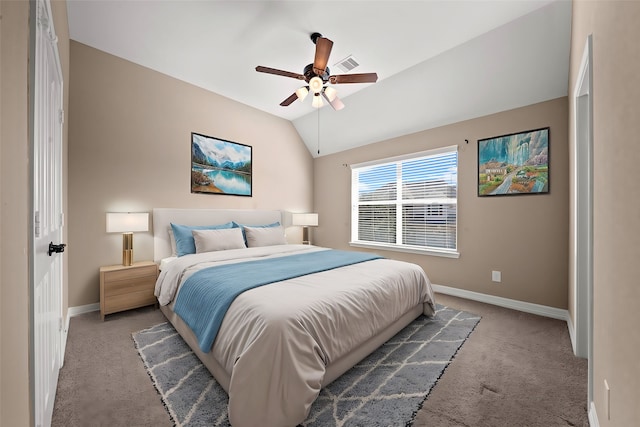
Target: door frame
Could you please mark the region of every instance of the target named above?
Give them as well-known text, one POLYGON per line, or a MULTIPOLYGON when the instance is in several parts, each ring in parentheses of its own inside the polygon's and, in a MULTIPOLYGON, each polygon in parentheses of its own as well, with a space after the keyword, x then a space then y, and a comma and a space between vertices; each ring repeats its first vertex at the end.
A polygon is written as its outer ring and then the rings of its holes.
POLYGON ((575 329, 574 352, 576 356, 588 358, 588 401, 590 406, 593 399, 593 251, 594 246, 593 239, 593 59, 592 34, 587 37, 573 96, 574 115, 573 122, 575 155, 573 168, 574 172, 573 183, 575 194, 572 201, 574 218, 573 243, 574 252, 573 279, 575 329))

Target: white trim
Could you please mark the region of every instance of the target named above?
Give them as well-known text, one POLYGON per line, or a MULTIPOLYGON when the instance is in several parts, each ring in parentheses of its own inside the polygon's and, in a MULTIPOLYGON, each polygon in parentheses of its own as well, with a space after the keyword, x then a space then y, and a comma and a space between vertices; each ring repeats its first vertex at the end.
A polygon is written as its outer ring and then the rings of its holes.
POLYGON ((70 322, 70 318, 86 313, 92 312, 100 310, 100 303, 93 303, 95 304, 82 305, 84 306, 69 307, 67 310, 67 314, 65 324, 62 333, 61 358, 61 368, 64 364, 66 347, 69 328, 70 322))
POLYGON ((460 253, 456 251, 439 251, 432 248, 423 248, 415 246, 391 244, 368 242, 366 243, 354 241, 348 243, 353 247, 358 247, 374 249, 394 251, 398 252, 411 253, 434 256, 453 258, 460 258, 460 253))
POLYGON ((573 323, 572 318, 569 314, 567 320, 567 325, 571 342, 574 355, 576 355, 576 334, 575 327, 573 323))
POLYGON ((576 344, 574 348, 574 354, 579 357, 589 358, 591 331, 590 318, 592 316, 591 307, 593 280, 593 167, 592 82, 592 60, 591 35, 586 42, 573 97, 574 113, 573 122, 574 138, 572 142, 575 154, 573 158, 573 177, 572 188, 574 192, 571 202, 572 206, 573 230, 573 258, 571 268, 573 272, 573 279, 570 285, 574 293, 573 305, 572 309, 575 321, 575 332, 576 344))
POLYGON ((419 152, 406 154, 392 157, 388 157, 380 159, 349 165, 351 169, 362 168, 401 161, 404 160, 413 159, 446 153, 452 153, 458 151, 458 145, 453 145, 451 146, 441 147, 427 150, 419 152))
POLYGON ((510 299, 451 287, 433 284, 432 287, 435 292, 467 299, 490 304, 520 311, 560 320, 566 321, 570 318, 568 310, 510 299))
POLYGON ((590 427, 599 427, 599 422, 596 410, 595 403, 592 401, 590 404, 590 408, 588 414, 588 418, 590 427))
POLYGON ((69 307, 67 314, 67 329, 69 324, 69 318, 77 316, 86 313, 100 310, 100 303, 94 303, 90 304, 81 306, 69 307))
POLYGON ((69 321, 69 317, 67 316, 66 324, 65 324, 64 328, 61 332, 61 350, 60 354, 61 360, 60 368, 64 367, 65 354, 67 341, 68 333, 69 321))

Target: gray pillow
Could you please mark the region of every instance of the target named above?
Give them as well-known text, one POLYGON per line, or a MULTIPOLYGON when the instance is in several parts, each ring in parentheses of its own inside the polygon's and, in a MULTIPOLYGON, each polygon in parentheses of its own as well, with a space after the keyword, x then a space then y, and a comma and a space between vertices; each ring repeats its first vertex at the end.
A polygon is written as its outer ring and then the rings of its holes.
POLYGON ((243 237, 242 232, 240 228, 229 228, 226 229, 192 230, 193 237, 195 243, 196 253, 210 252, 215 251, 246 248, 243 237))
POLYGON ((270 227, 249 227, 245 226, 243 227, 248 247, 257 247, 287 244, 283 228, 282 226, 270 227))

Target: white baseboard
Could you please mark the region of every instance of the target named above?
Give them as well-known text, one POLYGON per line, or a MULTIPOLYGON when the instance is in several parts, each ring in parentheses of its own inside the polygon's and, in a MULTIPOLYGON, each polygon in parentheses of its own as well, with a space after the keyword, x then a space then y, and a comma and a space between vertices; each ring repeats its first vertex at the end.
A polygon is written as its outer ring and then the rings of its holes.
POLYGON ((590 408, 588 414, 588 418, 590 427, 599 427, 599 422, 598 417, 596 412, 596 408, 594 402, 590 402, 590 408))
POLYGON ((64 362, 68 333, 69 318, 67 316, 67 321, 62 332, 61 342, 60 363, 60 367, 64 366, 64 362))
POLYGON ((100 310, 100 303, 90 304, 81 306, 69 307, 67 311, 67 315, 66 320, 64 331, 65 337, 65 343, 66 341, 66 335, 68 332, 70 322, 70 318, 86 313, 92 312, 100 310))
POLYGON ((93 304, 89 304, 81 306, 69 307, 68 310, 68 318, 78 316, 78 315, 86 313, 100 310, 100 303, 95 303, 93 304))
POLYGON ((525 312, 551 318, 567 321, 569 320, 569 315, 568 310, 515 300, 475 292, 441 285, 432 285, 435 292, 467 299, 525 312))
POLYGON ((86 313, 100 310, 100 303, 95 303, 93 304, 84 305, 82 306, 68 307, 66 321, 64 329, 64 333, 65 337, 63 347, 63 351, 66 344, 66 336, 68 333, 70 322, 70 318, 86 313))
POLYGON ((64 358, 70 322, 70 318, 86 313, 100 310, 100 303, 93 303, 95 304, 82 305, 84 306, 69 307, 67 310, 67 315, 63 332, 61 347, 61 367, 64 363, 64 358))
POLYGON ((576 346, 575 327, 571 317, 568 313, 567 318, 567 323, 570 339, 572 346, 573 354, 576 355, 577 348, 576 346))

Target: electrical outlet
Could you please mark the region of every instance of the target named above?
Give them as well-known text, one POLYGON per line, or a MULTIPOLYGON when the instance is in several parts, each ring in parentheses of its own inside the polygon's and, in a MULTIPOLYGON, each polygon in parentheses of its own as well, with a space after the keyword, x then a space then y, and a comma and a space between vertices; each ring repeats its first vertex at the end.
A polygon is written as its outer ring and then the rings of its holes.
POLYGON ((607 420, 611 420, 610 407, 610 388, 606 379, 604 381, 604 400, 605 412, 607 420))
POLYGON ((492 281, 497 282, 501 282, 501 272, 499 271, 492 271, 492 281))

